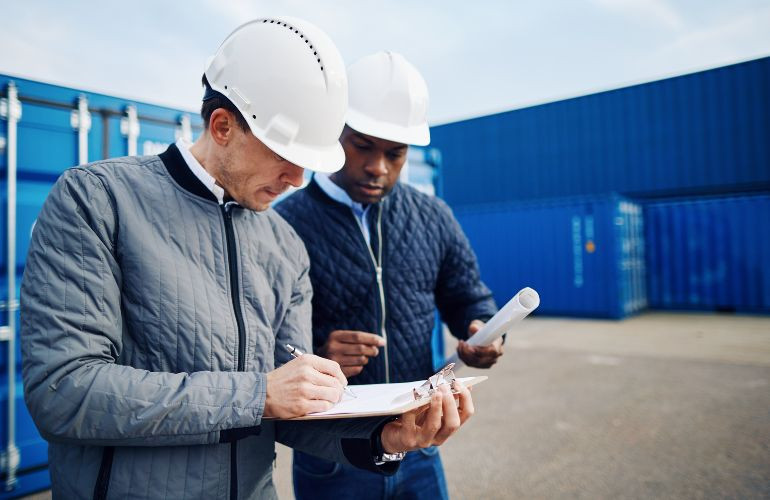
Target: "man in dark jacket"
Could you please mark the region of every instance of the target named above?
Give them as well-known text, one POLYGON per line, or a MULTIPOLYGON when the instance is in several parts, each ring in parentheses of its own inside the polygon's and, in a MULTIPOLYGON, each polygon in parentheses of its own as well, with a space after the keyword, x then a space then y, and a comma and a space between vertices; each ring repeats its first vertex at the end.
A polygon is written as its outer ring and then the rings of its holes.
MULTIPOLYGON (((455 337, 461 339, 457 352, 469 366, 490 367, 502 353, 501 340, 488 347, 472 347, 463 342, 497 311, 490 292, 480 280, 477 261, 461 228, 444 202, 397 182, 406 158, 408 144, 425 145, 430 141, 426 117, 428 97, 426 85, 416 69, 397 53, 381 52, 359 60, 348 68, 350 105, 340 140, 347 156, 343 169, 331 175, 315 174, 309 185, 281 202, 275 209, 291 224, 305 243, 311 260, 310 278, 313 285, 313 343, 316 354, 338 361, 351 383, 403 382, 424 379, 433 373, 431 343, 436 307, 455 337)), ((406 455, 396 476, 386 478, 297 452, 294 456, 294 485, 297 498, 383 498, 392 497, 440 498, 448 495, 437 449, 430 448, 406 455)))

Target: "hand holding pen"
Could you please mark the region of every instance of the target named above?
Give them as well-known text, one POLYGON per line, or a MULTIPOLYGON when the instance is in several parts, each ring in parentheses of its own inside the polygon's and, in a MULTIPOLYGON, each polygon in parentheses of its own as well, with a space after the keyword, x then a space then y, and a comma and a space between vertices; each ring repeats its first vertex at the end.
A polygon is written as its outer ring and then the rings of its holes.
POLYGON ((310 354, 299 355, 295 352, 295 358, 282 366, 266 374, 265 402, 263 413, 263 417, 290 418, 302 416, 312 413, 328 410, 342 399, 347 380, 336 362, 310 354))
MULTIPOLYGON (((298 358, 304 354, 303 352, 289 344, 285 344, 286 350, 290 353, 293 358, 298 358)), ((358 397, 351 391, 349 385, 345 385, 344 388, 345 393, 354 398, 358 397)))

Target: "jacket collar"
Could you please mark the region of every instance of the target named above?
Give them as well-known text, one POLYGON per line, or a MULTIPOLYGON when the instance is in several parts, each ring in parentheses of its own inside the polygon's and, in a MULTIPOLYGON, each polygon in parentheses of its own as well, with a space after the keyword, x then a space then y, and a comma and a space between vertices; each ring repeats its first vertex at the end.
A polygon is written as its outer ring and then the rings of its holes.
POLYGON ((170 176, 185 190, 197 196, 213 202, 218 203, 217 199, 214 195, 192 172, 175 144, 171 144, 168 149, 159 155, 160 158, 170 176))
POLYGON ((331 206, 346 207, 346 205, 337 201, 332 198, 321 189, 316 180, 315 175, 313 175, 308 185, 304 188, 310 196, 321 202, 322 202, 331 206))

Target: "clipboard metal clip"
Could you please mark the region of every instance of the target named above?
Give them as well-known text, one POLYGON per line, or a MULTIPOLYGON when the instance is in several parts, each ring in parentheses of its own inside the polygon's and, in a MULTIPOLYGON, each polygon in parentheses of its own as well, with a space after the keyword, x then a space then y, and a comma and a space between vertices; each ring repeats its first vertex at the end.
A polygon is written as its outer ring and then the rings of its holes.
POLYGON ((454 363, 450 363, 430 377, 420 386, 412 390, 414 399, 419 400, 430 396, 442 385, 452 385, 456 378, 452 370, 455 365, 454 363))

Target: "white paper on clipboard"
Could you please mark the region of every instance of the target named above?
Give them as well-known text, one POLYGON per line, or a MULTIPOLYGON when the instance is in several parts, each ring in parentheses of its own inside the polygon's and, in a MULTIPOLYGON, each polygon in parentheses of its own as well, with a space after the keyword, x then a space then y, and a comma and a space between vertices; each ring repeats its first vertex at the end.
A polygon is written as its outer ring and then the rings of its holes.
MULTIPOLYGON (((468 344, 474 346, 488 346, 503 335, 509 333, 515 326, 519 322, 523 319, 539 306, 540 300, 538 293, 532 288, 526 287, 521 290, 502 308, 475 334, 467 340, 468 344)), ((446 363, 455 363, 455 371, 465 365, 456 353, 446 363)))
MULTIPOLYGON (((426 382, 424 380, 402 383, 359 385, 350 386, 355 394, 355 399, 343 393, 343 399, 329 410, 291 419, 289 420, 306 420, 350 418, 398 415, 430 403, 430 397, 416 399, 412 391, 426 382)), ((456 379, 465 386, 470 387, 486 380, 487 376, 477 376, 456 379)))

